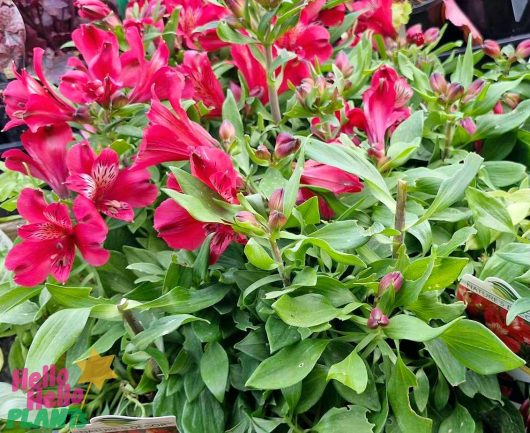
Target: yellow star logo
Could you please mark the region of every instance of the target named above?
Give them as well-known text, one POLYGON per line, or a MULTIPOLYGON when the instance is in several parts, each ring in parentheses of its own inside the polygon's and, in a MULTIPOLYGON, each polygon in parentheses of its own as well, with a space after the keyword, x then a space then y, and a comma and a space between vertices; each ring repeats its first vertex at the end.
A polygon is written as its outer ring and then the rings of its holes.
POLYGON ((117 378, 116 373, 112 370, 111 365, 115 355, 101 357, 94 348, 87 359, 81 360, 75 362, 82 371, 81 377, 78 381, 79 384, 86 383, 92 384, 99 390, 101 390, 105 381, 109 379, 117 378))

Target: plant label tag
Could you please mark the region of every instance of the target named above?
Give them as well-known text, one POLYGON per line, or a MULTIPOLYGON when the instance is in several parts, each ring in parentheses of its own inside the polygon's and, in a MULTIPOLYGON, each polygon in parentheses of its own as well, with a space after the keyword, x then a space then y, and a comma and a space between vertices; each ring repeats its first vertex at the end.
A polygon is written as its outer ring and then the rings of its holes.
POLYGON ((466 303, 466 310, 470 318, 482 322, 495 334, 515 353, 526 361, 527 366, 509 373, 520 380, 530 382, 530 335, 530 312, 521 313, 509 324, 507 324, 507 315, 514 302, 521 298, 519 294, 510 284, 503 280, 495 277, 491 277, 481 280, 471 275, 464 275, 458 286, 456 297, 466 303))
POLYGON ((82 428, 71 430, 75 433, 178 433, 176 422, 176 418, 173 416, 148 418, 140 418, 120 416, 101 416, 90 419, 90 424, 82 428))

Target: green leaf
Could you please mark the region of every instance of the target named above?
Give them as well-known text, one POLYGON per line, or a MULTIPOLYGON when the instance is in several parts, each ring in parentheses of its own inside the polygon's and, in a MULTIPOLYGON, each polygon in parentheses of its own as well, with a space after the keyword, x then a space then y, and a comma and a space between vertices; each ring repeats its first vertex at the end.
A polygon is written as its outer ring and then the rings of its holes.
POLYGON ((530 100, 525 100, 518 105, 514 110, 506 114, 487 114, 477 117, 476 119, 477 131, 469 138, 469 142, 500 136, 516 129, 522 125, 530 116, 530 100))
POLYGON ((231 28, 229 24, 225 21, 219 21, 217 28, 217 33, 220 39, 226 42, 229 42, 235 44, 244 45, 256 43, 254 40, 237 32, 231 28))
POLYGON ((270 353, 273 353, 282 348, 298 342, 301 338, 300 334, 297 329, 286 324, 281 320, 272 315, 267 320, 265 327, 266 332, 269 345, 270 353))
POLYGON ((468 89, 473 80, 474 66, 473 45, 473 41, 471 35, 469 35, 466 50, 461 62, 459 63, 455 72, 454 79, 453 81, 460 83, 466 90, 468 89))
POLYGON ((374 196, 383 203, 393 212, 395 211, 395 201, 391 195, 387 186, 383 178, 379 172, 367 158, 363 151, 352 144, 350 140, 343 135, 341 138, 346 141, 345 146, 334 146, 315 139, 308 139, 305 145, 306 154, 309 158, 319 162, 339 168, 349 173, 357 175, 364 180, 366 185, 374 196))
POLYGON ((307 294, 293 298, 288 295, 281 296, 272 306, 278 315, 286 324, 297 327, 307 328, 320 325, 328 322, 344 314, 342 310, 334 307, 327 298, 319 294, 307 294))
POLYGON ((249 155, 245 144, 244 131, 244 127, 236 101, 231 90, 227 90, 227 95, 223 104, 222 110, 223 120, 228 120, 233 124, 236 133, 237 151, 233 156, 233 157, 237 164, 245 173, 249 173, 250 169, 250 164, 249 155))
POLYGON ((317 433, 372 433, 374 425, 369 422, 366 416, 368 409, 357 406, 347 406, 349 407, 333 408, 327 411, 316 425, 311 430, 317 433))
POLYGON ((332 259, 339 263, 363 267, 367 265, 356 255, 346 253, 338 251, 333 248, 325 241, 321 239, 311 237, 307 237, 299 241, 286 250, 286 257, 299 257, 301 258, 305 256, 307 250, 311 245, 319 248, 326 252, 332 259))
POLYGON ((34 288, 20 287, 11 288, 7 287, 0 291, 0 314, 8 312, 11 309, 36 296, 40 293, 42 289, 38 287, 34 288))
POLYGON ((451 353, 445 343, 439 339, 429 341, 424 343, 426 348, 442 373, 447 380, 452 386, 456 386, 462 383, 466 380, 466 367, 458 361, 451 353))
POLYGON ((445 418, 441 423, 438 432, 441 433, 475 433, 475 423, 472 417, 466 408, 457 403, 454 410, 449 417, 445 418))
POLYGON ((511 90, 519 85, 524 77, 522 77, 516 80, 506 81, 502 81, 492 84, 488 87, 484 97, 479 97, 473 105, 471 113, 476 116, 477 115, 488 113, 492 110, 503 94, 511 90))
POLYGON ((143 310, 156 309, 160 309, 166 312, 176 314, 191 314, 209 307, 223 299, 230 289, 230 286, 217 284, 198 290, 187 289, 180 287, 176 287, 167 293, 154 300, 134 307, 143 310))
POLYGON ((229 366, 228 356, 222 346, 217 342, 214 342, 207 344, 205 352, 200 361, 200 372, 203 380, 207 387, 219 402, 223 403, 228 378, 229 366))
POLYGON ((520 298, 515 301, 510 308, 508 312, 506 317, 506 321, 507 325, 510 325, 516 317, 520 314, 530 311, 530 298, 520 298))
POLYGON ((472 227, 464 227, 454 232, 450 240, 447 242, 438 246, 437 251, 437 257, 447 257, 453 252, 460 246, 468 241, 471 237, 477 233, 476 229, 472 227))
POLYGON ((302 394, 296 408, 296 413, 303 413, 307 411, 319 402, 326 388, 327 384, 326 378, 327 374, 327 367, 317 364, 310 374, 302 381, 302 394))
POLYGON ((421 417, 412 409, 410 402, 409 389, 418 386, 416 378, 399 357, 394 367, 387 387, 388 391, 388 398, 399 427, 402 432, 426 433, 432 433, 432 419, 421 417))
POLYGON ((245 386, 257 389, 281 389, 296 384, 305 378, 311 371, 327 346, 328 341, 322 340, 307 339, 288 347, 284 348, 274 355, 263 361, 256 369, 248 380, 245 386))
POLYGON ((151 323, 147 329, 137 334, 131 339, 131 343, 135 345, 141 351, 158 338, 169 334, 173 332, 183 325, 198 320, 204 320, 188 314, 180 314, 176 315, 166 316, 158 319, 151 323))
POLYGON ((304 148, 302 148, 299 155, 296 166, 286 185, 284 193, 283 208, 283 212, 286 217, 289 218, 291 214, 293 207, 295 206, 298 195, 300 184, 300 179, 302 174, 305 161, 304 156, 304 148))
POLYGON ((363 360, 356 351, 352 351, 345 359, 340 362, 332 365, 327 375, 327 380, 334 379, 355 391, 359 394, 363 393, 366 389, 368 382, 368 376, 366 366, 363 360))
POLYGON ((225 429, 224 412, 222 407, 219 402, 215 399, 209 391, 203 390, 197 399, 190 401, 186 401, 183 408, 181 421, 183 429, 186 433, 223 433, 225 429))
POLYGON ((428 291, 420 294, 416 301, 407 305, 407 310, 414 313, 418 317, 426 322, 428 322, 433 319, 439 319, 447 323, 455 319, 464 313, 466 306, 463 302, 458 301, 450 304, 440 302, 438 292, 434 291, 428 291))
POLYGON ((484 159, 475 153, 469 153, 460 167, 452 176, 443 180, 436 196, 431 205, 418 221, 413 224, 417 225, 426 220, 437 213, 442 211, 458 201, 462 198, 466 189, 478 172, 484 159))
POLYGON ((497 251, 497 255, 504 260, 530 268, 530 244, 516 243, 511 243, 502 247, 502 249, 497 251))
POLYGON ((476 222, 483 226, 499 232, 509 233, 513 233, 514 229, 511 218, 505 206, 497 199, 477 189, 471 187, 466 190, 466 197, 476 222))
POLYGON ((272 259, 265 249, 252 237, 245 246, 244 251, 246 256, 251 264, 255 266, 260 269, 267 270, 274 270, 277 266, 276 262, 272 259))
POLYGON ((402 314, 391 317, 388 327, 383 328, 384 332, 387 337, 398 340, 402 339, 419 342, 423 342, 431 340, 440 336, 457 323, 461 319, 456 319, 445 325, 435 328, 431 327, 423 321, 413 316, 402 314))
POLYGON ((393 133, 390 140, 390 145, 387 150, 387 156, 391 159, 390 164, 393 167, 397 167, 403 165, 421 145, 423 129, 424 117, 423 111, 416 111, 406 120, 399 125, 393 133))
POLYGON ((51 315, 40 327, 37 332, 29 349, 25 365, 29 372, 41 372, 43 366, 54 364, 77 340, 84 328, 90 314, 90 308, 78 308, 74 309, 67 309, 61 310, 51 315))
POLYGON ((469 320, 460 320, 449 329, 440 337, 447 345, 450 352, 457 360, 470 369, 480 374, 494 374, 515 369, 524 365, 524 361, 507 348, 501 340, 487 328, 481 324, 477 322, 469 320))
MULTIPOLYGON (((457 280, 464 268, 469 261, 467 258, 453 257, 437 257, 434 261, 434 265, 428 277, 424 283, 422 290, 424 291, 435 290, 442 290, 448 287, 456 280, 457 280)), ((430 263, 430 257, 427 257, 416 260, 405 270, 404 275, 407 280, 414 280, 421 277, 429 267, 430 263)))
POLYGON ((417 385, 414 389, 414 400, 419 411, 423 412, 427 406, 429 398, 430 386, 428 377, 425 373, 423 368, 417 369, 416 375, 417 385))

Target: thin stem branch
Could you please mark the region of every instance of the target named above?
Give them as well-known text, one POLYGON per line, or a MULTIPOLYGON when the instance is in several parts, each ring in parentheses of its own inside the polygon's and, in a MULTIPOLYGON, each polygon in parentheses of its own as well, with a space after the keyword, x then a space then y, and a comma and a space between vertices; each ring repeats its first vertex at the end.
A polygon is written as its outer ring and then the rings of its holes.
POLYGON ((265 57, 267 73, 267 83, 268 89, 269 101, 271 108, 271 112, 273 119, 275 123, 280 123, 282 117, 281 115, 278 96, 275 85, 276 78, 275 76, 275 72, 272 67, 273 59, 272 49, 272 45, 264 45, 265 51, 265 57))
POLYGON ((454 133, 454 126, 452 122, 448 121, 445 128, 444 137, 444 146, 442 150, 442 160, 444 160, 450 157, 452 148, 452 144, 454 133))
POLYGON ((282 279, 284 287, 290 286, 290 280, 286 272, 282 257, 281 252, 276 242, 273 238, 270 238, 271 251, 278 266, 278 271, 282 279))
POLYGON ((399 250, 401 246, 404 242, 404 234, 406 213, 407 187, 407 182, 400 179, 397 185, 397 197, 395 219, 395 229, 399 231, 399 234, 394 237, 393 252, 393 256, 396 257, 399 250))

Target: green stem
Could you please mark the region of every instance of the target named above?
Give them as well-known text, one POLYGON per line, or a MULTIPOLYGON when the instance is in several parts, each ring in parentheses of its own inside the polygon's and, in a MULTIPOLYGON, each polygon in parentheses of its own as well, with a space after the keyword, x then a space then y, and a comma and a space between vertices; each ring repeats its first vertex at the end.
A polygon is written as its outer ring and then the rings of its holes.
POLYGON ((442 160, 444 160, 450 157, 452 148, 452 144, 454 133, 454 127, 453 123, 449 121, 446 125, 445 130, 444 136, 445 136, 444 142, 444 146, 442 150, 442 160))
POLYGON ((407 182, 402 179, 398 180, 397 189, 396 211, 395 216, 395 229, 399 231, 400 233, 394 237, 393 252, 393 256, 396 257, 398 252, 404 241, 406 214, 407 186, 407 182))
POLYGON ((284 287, 290 286, 290 280, 286 272, 282 257, 281 252, 276 242, 276 240, 271 237, 270 240, 271 250, 274 257, 275 261, 278 266, 278 271, 282 279, 284 287))
POLYGON ((268 89, 269 101, 271 108, 271 112, 273 119, 275 123, 280 123, 282 117, 281 115, 278 96, 275 85, 275 72, 272 68, 273 58, 272 49, 272 45, 264 45, 265 49, 265 57, 267 73, 267 83, 268 89))

